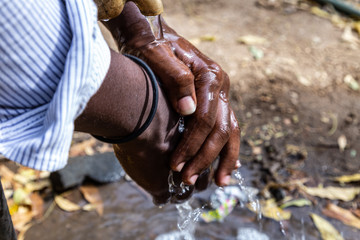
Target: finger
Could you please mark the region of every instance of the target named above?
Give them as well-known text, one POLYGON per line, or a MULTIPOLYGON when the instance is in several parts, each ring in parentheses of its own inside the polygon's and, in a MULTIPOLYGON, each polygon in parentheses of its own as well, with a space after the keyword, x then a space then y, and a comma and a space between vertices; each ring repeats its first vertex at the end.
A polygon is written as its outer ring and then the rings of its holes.
POLYGON ((194 115, 185 121, 185 131, 181 140, 174 152, 171 161, 171 168, 175 171, 181 171, 182 168, 188 160, 193 158, 199 150, 214 127, 217 115, 218 103, 220 94, 219 92, 224 81, 223 78, 227 76, 220 68, 215 71, 211 68, 208 70, 204 68, 202 72, 198 73, 195 84, 198 102, 198 107, 194 115))
POLYGON ((227 143, 230 136, 230 113, 228 103, 220 99, 218 109, 217 116, 217 120, 214 128, 199 151, 193 159, 187 163, 182 172, 182 178, 184 182, 191 185, 195 183, 198 177, 205 169, 209 168, 212 162, 214 161, 221 151, 226 143, 227 143))
POLYGON ((211 167, 207 169, 202 173, 201 173, 195 184, 195 190, 198 191, 202 191, 207 189, 212 180, 214 175, 214 171, 212 167, 211 167))
POLYGON ((208 95, 208 91, 198 91, 198 97, 199 101, 198 108, 193 116, 185 119, 185 130, 181 139, 178 145, 172 155, 170 164, 171 168, 175 171, 180 172, 187 161, 193 158, 199 150, 214 127, 216 120, 216 115, 218 98, 216 97, 211 101, 210 101, 204 97, 208 95))
POLYGON ((215 181, 218 186, 224 186, 229 184, 232 172, 234 170, 240 167, 240 161, 238 160, 240 148, 240 129, 237 120, 232 110, 231 112, 231 132, 229 140, 220 154, 220 159, 218 167, 216 174, 215 181))
POLYGON ((159 78, 160 77, 162 83, 167 93, 167 95, 174 109, 180 114, 186 116, 195 112, 196 108, 196 98, 194 82, 194 76, 187 66, 175 56, 169 45, 164 42, 154 42, 141 49, 141 52, 145 58, 145 60, 159 78))

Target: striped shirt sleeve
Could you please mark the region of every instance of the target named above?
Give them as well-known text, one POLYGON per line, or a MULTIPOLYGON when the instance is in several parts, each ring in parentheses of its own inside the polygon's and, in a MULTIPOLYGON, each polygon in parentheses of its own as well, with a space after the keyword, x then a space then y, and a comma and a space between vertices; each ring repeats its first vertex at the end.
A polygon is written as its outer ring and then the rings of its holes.
POLYGON ((53 171, 61 168, 66 165, 74 127, 74 120, 83 110, 91 96, 96 92, 105 76, 110 64, 110 51, 102 35, 97 23, 97 9, 92 0, 19 0, 15 1, 5 0, 0 0, 0 153, 6 157, 21 164, 35 169, 53 171))

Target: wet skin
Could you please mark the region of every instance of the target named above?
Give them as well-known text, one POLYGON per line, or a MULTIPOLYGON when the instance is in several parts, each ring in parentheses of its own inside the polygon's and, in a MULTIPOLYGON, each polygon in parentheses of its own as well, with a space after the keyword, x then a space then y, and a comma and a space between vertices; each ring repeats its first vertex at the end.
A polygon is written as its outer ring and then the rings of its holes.
POLYGON ((220 160, 215 176, 216 183, 220 186, 228 184, 231 172, 239 165, 238 160, 240 141, 240 130, 234 114, 230 107, 228 99, 229 87, 229 78, 219 65, 203 54, 185 39, 180 36, 166 24, 162 18, 156 18, 153 24, 163 30, 153 33, 147 20, 141 14, 133 3, 129 2, 125 6, 124 10, 120 16, 107 22, 107 26, 118 41, 119 46, 128 52, 134 51, 140 55, 160 78, 165 92, 173 107, 178 113, 189 116, 185 118, 185 125, 186 129, 177 147, 172 155, 170 165, 172 169, 182 173, 182 178, 185 183, 193 185, 196 181, 198 176, 213 163, 219 154, 220 160), (182 111, 181 107, 187 96, 192 98, 197 106, 195 113, 182 111))

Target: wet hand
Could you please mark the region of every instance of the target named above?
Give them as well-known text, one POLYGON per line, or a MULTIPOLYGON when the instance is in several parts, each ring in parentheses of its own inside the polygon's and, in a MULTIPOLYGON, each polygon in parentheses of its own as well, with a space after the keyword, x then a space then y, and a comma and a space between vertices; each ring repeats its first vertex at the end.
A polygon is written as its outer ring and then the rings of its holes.
POLYGON ((186 119, 186 128, 181 141, 172 156, 171 168, 176 171, 181 171, 183 181, 188 184, 194 184, 200 174, 212 164, 220 153, 220 162, 215 176, 216 184, 225 186, 229 180, 231 172, 239 166, 238 158, 240 141, 240 131, 237 122, 228 102, 229 78, 220 66, 204 55, 185 39, 181 37, 162 20, 157 19, 152 23, 158 28, 162 28, 163 31, 153 32, 147 20, 140 13, 134 4, 127 3, 122 15, 125 19, 119 19, 111 20, 108 26, 118 40, 119 44, 128 51, 135 51, 142 56, 159 77, 175 110, 182 115, 192 115, 186 119))
MULTIPOLYGON (((217 185, 222 186, 229 184, 231 172, 240 166, 238 159, 240 143, 240 130, 236 119, 234 113, 230 107, 228 99, 229 87, 230 84, 228 75, 223 71, 219 65, 203 54, 185 39, 181 37, 162 20, 159 19, 153 23, 163 29, 162 36, 160 36, 171 49, 177 58, 189 68, 194 76, 194 85, 196 93, 197 103, 197 109, 194 114, 186 118, 186 129, 179 144, 174 152, 172 156, 171 167, 174 171, 182 172, 182 178, 185 183, 193 185, 197 181, 198 177, 204 170, 209 168, 218 156, 220 155, 219 165, 216 171, 215 178, 217 185)), ((143 46, 141 52, 146 56, 158 56, 157 49, 147 45, 143 46)), ((181 79, 173 79, 166 83, 169 89, 176 89, 176 83, 181 81, 181 79)))

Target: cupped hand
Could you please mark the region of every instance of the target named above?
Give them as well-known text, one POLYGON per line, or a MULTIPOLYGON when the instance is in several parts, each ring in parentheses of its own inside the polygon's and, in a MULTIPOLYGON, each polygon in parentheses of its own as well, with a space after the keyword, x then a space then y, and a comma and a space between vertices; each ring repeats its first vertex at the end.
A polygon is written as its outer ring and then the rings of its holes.
POLYGON ((229 89, 229 79, 227 74, 222 70, 220 66, 203 54, 199 50, 169 27, 162 18, 158 17, 153 21, 154 26, 162 31, 152 32, 149 23, 140 13, 134 4, 127 3, 123 12, 118 19, 111 20, 108 26, 117 39, 119 44, 128 51, 134 51, 143 58, 160 78, 163 87, 175 110, 182 115, 191 115, 185 118, 185 130, 180 142, 172 155, 170 164, 172 169, 182 173, 182 179, 185 183, 193 185, 204 170, 209 168, 220 154, 220 160, 215 177, 216 183, 221 186, 228 184, 231 172, 239 166, 238 158, 240 142, 240 130, 234 114, 229 105, 228 97, 229 89))

